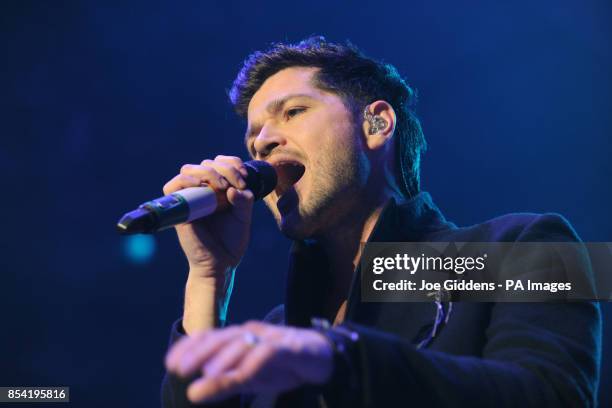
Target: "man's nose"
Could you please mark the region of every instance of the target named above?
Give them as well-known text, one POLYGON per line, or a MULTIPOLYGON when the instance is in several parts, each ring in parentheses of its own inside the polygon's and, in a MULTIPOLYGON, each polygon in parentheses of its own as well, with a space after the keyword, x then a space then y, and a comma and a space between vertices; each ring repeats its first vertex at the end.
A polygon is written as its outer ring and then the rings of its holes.
POLYGON ((272 151, 277 147, 286 145, 286 138, 278 131, 271 127, 264 126, 258 135, 255 139, 254 143, 254 147, 256 154, 257 158, 264 159, 271 154, 272 151))

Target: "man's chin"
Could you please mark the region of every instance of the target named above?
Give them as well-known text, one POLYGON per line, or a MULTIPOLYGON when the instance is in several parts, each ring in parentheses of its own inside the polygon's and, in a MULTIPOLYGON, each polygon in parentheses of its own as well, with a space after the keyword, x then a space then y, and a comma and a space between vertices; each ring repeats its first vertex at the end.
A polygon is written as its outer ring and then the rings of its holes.
POLYGON ((296 240, 301 240, 309 237, 308 221, 304 218, 300 209, 300 201, 294 189, 287 192, 282 196, 273 204, 275 207, 273 211, 278 227, 282 234, 291 239, 296 240))
POLYGON ((309 238, 311 235, 311 229, 300 215, 299 209, 297 207, 292 211, 281 215, 277 222, 279 229, 283 235, 293 240, 301 240, 309 238))
POLYGON ((323 216, 326 212, 323 208, 310 202, 307 203, 296 194, 295 190, 291 190, 280 198, 275 204, 273 212, 279 228, 282 234, 291 239, 296 240, 302 240, 312 238, 323 230, 328 226, 321 223, 323 216))

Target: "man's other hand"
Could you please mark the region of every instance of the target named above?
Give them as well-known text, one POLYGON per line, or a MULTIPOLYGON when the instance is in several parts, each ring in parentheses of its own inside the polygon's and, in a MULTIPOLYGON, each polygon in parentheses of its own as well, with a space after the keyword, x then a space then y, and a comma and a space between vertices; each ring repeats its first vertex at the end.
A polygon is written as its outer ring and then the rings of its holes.
POLYGON ((224 399, 240 393, 278 392, 287 391, 306 384, 323 384, 330 379, 333 367, 332 345, 321 333, 314 330, 272 325, 262 322, 252 321, 241 325, 220 329, 207 330, 185 337, 176 343, 167 354, 165 362, 168 371, 184 378, 197 377, 187 389, 187 395, 190 401, 195 402, 210 401, 224 399))

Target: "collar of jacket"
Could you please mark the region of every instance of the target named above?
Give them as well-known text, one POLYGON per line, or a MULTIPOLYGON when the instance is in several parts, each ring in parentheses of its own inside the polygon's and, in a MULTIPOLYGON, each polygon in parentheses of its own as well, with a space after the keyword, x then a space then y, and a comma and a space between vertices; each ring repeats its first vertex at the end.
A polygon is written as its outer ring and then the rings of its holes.
MULTIPOLYGON (((328 277, 330 273, 326 256, 322 248, 315 241, 295 241, 291 248, 285 295, 285 322, 292 326, 309 327, 311 318, 323 316, 321 298, 330 288, 326 285, 331 281, 328 277)), ((443 230, 456 228, 454 224, 447 221, 432 201, 431 196, 426 192, 421 192, 409 200, 398 202, 392 199, 387 203, 373 230, 368 242, 408 242, 427 241, 427 236, 443 230)), ((347 306, 346 319, 366 324, 375 324, 379 314, 381 305, 376 303, 362 303, 360 289, 360 270, 358 266, 354 274, 347 306)), ((432 309, 433 305, 427 305, 427 310, 432 309)))

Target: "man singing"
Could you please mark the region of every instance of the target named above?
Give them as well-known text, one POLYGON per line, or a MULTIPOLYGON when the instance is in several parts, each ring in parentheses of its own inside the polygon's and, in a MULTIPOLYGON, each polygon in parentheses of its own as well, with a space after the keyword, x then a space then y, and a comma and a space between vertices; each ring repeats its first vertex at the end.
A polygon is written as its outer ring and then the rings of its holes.
POLYGON ((359 262, 362 242, 485 242, 578 241, 576 233, 562 217, 552 214, 509 214, 478 225, 461 228, 446 220, 419 183, 420 157, 426 146, 419 122, 413 112, 414 94, 394 68, 364 56, 355 47, 331 43, 317 36, 295 44, 278 44, 248 57, 229 94, 238 114, 248 119, 245 142, 251 157, 269 162, 278 171, 278 186, 264 200, 276 220, 281 233, 293 240, 284 303, 262 320, 223 328, 235 271, 249 244, 253 195, 245 186, 246 171, 239 157, 223 156, 184 166, 164 187, 164 194, 204 184, 225 192, 231 207, 227 211, 175 228, 189 265, 183 317, 172 328, 171 345, 165 361, 168 373, 161 388, 164 407, 212 406, 245 407, 546 406, 595 406, 599 371, 601 316, 597 303, 454 303, 452 310, 440 303, 367 303, 361 301, 359 262))

